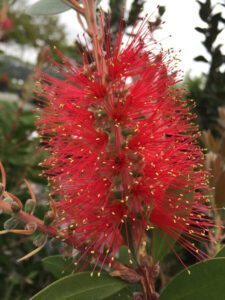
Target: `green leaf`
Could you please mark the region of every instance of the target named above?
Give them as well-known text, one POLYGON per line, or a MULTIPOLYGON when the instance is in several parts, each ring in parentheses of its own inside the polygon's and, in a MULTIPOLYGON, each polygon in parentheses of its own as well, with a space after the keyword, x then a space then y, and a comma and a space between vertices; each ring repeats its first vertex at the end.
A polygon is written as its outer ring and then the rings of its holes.
POLYGON ((203 56, 201 55, 194 58, 194 60, 198 62, 204 62, 208 63, 208 60, 203 56))
MULTIPOLYGON (((222 45, 220 44, 216 47, 215 47, 212 59, 212 66, 211 66, 214 70, 222 66, 225 61, 224 56, 220 48, 221 48, 222 45)), ((217 187, 216 188, 217 190, 217 187)))
POLYGON ((152 232, 151 247, 151 253, 154 261, 156 262, 158 261, 162 261, 165 256, 167 255, 170 250, 170 247, 173 247, 176 241, 169 236, 165 233, 156 228, 154 228, 152 232))
POLYGON ((133 292, 131 288, 129 287, 127 287, 123 289, 117 293, 112 295, 112 296, 105 298, 107 300, 114 300, 118 299, 123 300, 132 300, 133 298, 133 292))
POLYGON ((118 258, 118 262, 119 261, 124 264, 128 265, 131 263, 129 262, 130 258, 128 252, 128 248, 125 246, 121 246, 119 250, 118 258))
POLYGON ((225 277, 225 258, 217 258, 195 264, 189 268, 190 274, 185 270, 178 274, 171 282, 163 291, 161 295, 160 300, 202 300, 214 300, 225 299, 224 279, 225 277))
POLYGON ((64 277, 71 274, 74 270, 73 261, 71 258, 66 258, 60 255, 53 255, 55 256, 50 256, 43 259, 42 261, 45 269, 51 273, 52 273, 52 275, 58 279, 59 278, 64 277))
POLYGON ((32 5, 28 8, 27 13, 31 15, 52 15, 61 13, 66 11, 70 9, 70 7, 66 4, 64 3, 60 0, 39 0, 39 1, 32 5))
POLYGON ((44 300, 48 299, 61 300, 100 300, 105 299, 117 293, 121 290, 125 288, 128 284, 116 278, 112 277, 103 272, 99 278, 95 272, 93 277, 90 276, 90 272, 84 272, 67 276, 60 279, 51 284, 42 290, 37 294, 30 299, 33 300, 44 300))
POLYGON ((206 0, 205 4, 204 2, 196 1, 199 3, 200 7, 200 9, 199 14, 201 18, 204 22, 208 22, 208 19, 210 15, 211 11, 211 0, 206 0))
MULTIPOLYGON (((128 22, 127 20, 128 25, 130 25, 134 24, 138 17, 140 13, 143 8, 144 4, 144 1, 133 0, 132 5, 129 13, 128 22)), ((124 1, 112 1, 112 0, 110 1, 112 10, 113 8, 112 6, 113 2, 118 3, 117 6, 120 2, 123 6, 123 2, 126 2, 124 1)))
POLYGON ((206 33, 208 29, 207 28, 195 27, 195 30, 203 34, 205 34, 206 33))
POLYGON ((120 247, 118 254, 117 260, 122 263, 126 265, 131 266, 132 263, 133 267, 136 266, 136 262, 132 254, 133 253, 129 253, 128 247, 123 245, 123 246, 120 247))
POLYGON ((119 299, 124 300, 130 300, 134 299, 133 295, 135 294, 133 293, 140 293, 142 292, 142 288, 140 284, 138 283, 133 283, 128 285, 123 289, 121 290, 117 293, 112 295, 112 296, 105 298, 105 300, 115 300, 119 299))
POLYGON ((223 246, 221 250, 220 248, 220 251, 216 254, 215 258, 216 256, 216 258, 223 257, 225 258, 225 245, 224 248, 223 246))
POLYGON ((165 6, 158 6, 158 11, 160 16, 163 16, 166 10, 165 6))
POLYGON ((216 207, 220 208, 224 206, 225 204, 225 184, 224 186, 225 178, 225 171, 220 171, 222 172, 218 175, 217 175, 215 187, 215 194, 214 199, 216 206, 216 207))

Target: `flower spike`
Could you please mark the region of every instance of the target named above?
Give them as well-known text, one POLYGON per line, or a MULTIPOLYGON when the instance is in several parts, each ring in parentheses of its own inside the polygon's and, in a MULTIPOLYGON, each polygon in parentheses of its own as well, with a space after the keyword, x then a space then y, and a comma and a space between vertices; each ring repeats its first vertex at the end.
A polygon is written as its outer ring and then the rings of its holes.
POLYGON ((175 66, 174 59, 168 52, 164 53, 156 43, 149 29, 147 18, 132 31, 132 36, 123 44, 124 35, 122 31, 118 32, 116 40, 112 45, 109 31, 106 26, 100 29, 103 33, 104 47, 93 54, 91 50, 83 54, 83 66, 75 66, 67 59, 60 55, 62 63, 54 63, 55 69, 61 78, 42 73, 36 92, 43 104, 37 123, 47 149, 51 155, 42 163, 52 188, 51 195, 58 199, 55 203, 55 216, 54 225, 81 253, 81 259, 86 255, 95 256, 95 267, 101 255, 113 259, 121 245, 134 246, 132 252, 137 251, 139 242, 148 231, 155 227, 175 239, 196 257, 205 258, 206 254, 197 248, 195 242, 200 241, 204 243, 208 240, 208 232, 214 225, 211 218, 212 212, 206 197, 208 190, 208 174, 202 169, 203 159, 202 150, 195 140, 199 137, 198 128, 194 123, 195 117, 182 99, 185 91, 175 85, 180 81, 175 66))

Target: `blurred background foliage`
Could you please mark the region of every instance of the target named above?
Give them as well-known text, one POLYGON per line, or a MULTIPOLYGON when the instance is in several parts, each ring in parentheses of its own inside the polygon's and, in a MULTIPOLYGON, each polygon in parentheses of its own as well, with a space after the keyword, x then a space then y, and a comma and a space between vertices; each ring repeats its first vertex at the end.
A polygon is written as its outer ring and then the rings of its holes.
MULTIPOLYGON (((45 211, 46 202, 48 197, 47 184, 44 178, 40 174, 41 170, 38 164, 47 154, 39 149, 39 138, 35 129, 35 113, 36 103, 33 97, 32 91, 35 80, 33 68, 49 68, 49 56, 52 52, 52 47, 56 46, 61 51, 72 59, 77 59, 80 46, 78 42, 68 44, 63 26, 59 22, 58 17, 37 17, 29 16, 21 9, 23 0, 6 2, 1 0, 0 5, 0 71, 0 158, 6 169, 8 179, 7 184, 8 190, 17 195, 24 201, 29 198, 24 182, 24 177, 30 181, 39 201, 37 216, 42 217, 45 211), (20 58, 3 53, 7 46, 18 50, 22 53, 28 49, 37 49, 39 54, 35 65, 24 62, 22 54, 20 58)), ((220 122, 218 122, 218 108, 225 104, 225 73, 224 69, 225 57, 221 50, 222 45, 218 45, 217 37, 224 28, 225 20, 221 14, 225 8, 221 4, 221 12, 215 12, 210 0, 199 2, 199 15, 204 23, 204 27, 196 27, 197 31, 204 37, 203 44, 206 50, 205 54, 200 53, 194 60, 208 64, 208 71, 197 78, 186 77, 185 83, 188 89, 188 98, 196 100, 196 111, 200 128, 205 130, 210 129, 211 133, 205 136, 205 143, 212 148, 212 142, 219 144, 223 148, 218 140, 224 138, 223 120, 220 112, 220 122)), ((29 260, 19 264, 15 261, 35 248, 27 237, 8 235, 0 237, 0 300, 25 300, 52 281, 52 275, 45 270, 40 262, 43 257, 59 252, 49 244, 38 254, 29 260)), ((175 256, 166 257, 162 267, 163 271, 159 282, 159 286, 170 280, 171 276, 175 274, 182 266, 176 261, 175 256)), ((111 29, 113 34, 117 33, 125 1, 110 0, 111 16, 111 29)), ((126 26, 134 24, 139 17, 144 5, 145 0, 133 0, 130 11, 126 16, 126 26)), ((213 164, 213 168, 220 168, 219 188, 222 193, 222 202, 225 202, 224 175, 222 162, 225 155, 220 160, 220 167, 211 157, 207 164, 213 164)), ((159 6, 157 18, 149 23, 150 30, 159 30, 166 7, 159 6)), ((180 254, 187 265, 194 262, 183 249, 180 254)), ((0 227, 4 228, 5 217, 0 215, 0 227)), ((216 151, 217 155, 222 155, 216 151)))
POLYGON ((204 63, 208 65, 208 72, 201 75, 201 77, 193 79, 188 77, 187 82, 189 93, 188 98, 194 99, 196 103, 196 112, 198 116, 198 122, 200 126, 200 129, 210 129, 215 136, 219 135, 218 126, 218 107, 225 105, 225 84, 224 86, 225 78, 225 56, 221 49, 222 44, 218 44, 217 39, 220 33, 224 30, 225 20, 223 16, 224 7, 223 3, 217 4, 221 6, 220 12, 215 12, 215 7, 212 5, 210 0, 206 0, 203 2, 197 1, 200 7, 199 11, 199 15, 204 25, 201 27, 195 27, 196 31, 200 33, 203 37, 202 43, 205 48, 205 54, 201 54, 195 58, 195 61, 204 63))

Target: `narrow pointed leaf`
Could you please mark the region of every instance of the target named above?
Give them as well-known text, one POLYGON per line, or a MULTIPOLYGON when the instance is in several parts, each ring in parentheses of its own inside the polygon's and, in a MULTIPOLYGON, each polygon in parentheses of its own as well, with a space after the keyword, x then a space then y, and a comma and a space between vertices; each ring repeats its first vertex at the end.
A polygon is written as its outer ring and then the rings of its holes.
POLYGON ((199 14, 202 20, 206 22, 207 22, 211 12, 211 0, 206 0, 205 2, 197 1, 199 3, 200 7, 200 9, 199 14))
POLYGON ((72 258, 66 258, 61 255, 53 255, 55 256, 50 256, 43 259, 42 262, 43 264, 45 269, 51 273, 54 277, 58 279, 59 278, 64 277, 71 274, 74 270, 74 266, 73 263, 72 258))
POLYGON ((171 247, 173 247, 176 241, 166 234, 158 229, 154 228, 153 231, 151 246, 151 254, 155 262, 160 261, 162 261, 166 255, 170 252, 171 247))
POLYGON ((217 258, 222 257, 224 257, 225 259, 225 246, 223 247, 222 248, 218 253, 217 253, 215 257, 217 258))
POLYGON ((215 203, 218 208, 222 208, 225 204, 225 184, 224 186, 225 178, 225 171, 222 171, 220 175, 218 177, 216 181, 215 192, 215 203))
POLYGON ((118 300, 116 299, 123 300, 133 300, 133 290, 132 292, 131 288, 128 287, 123 289, 117 293, 112 295, 112 296, 105 298, 105 300, 118 300))
POLYGON ((52 15, 61 13, 66 11, 70 9, 70 7, 62 1, 60 0, 39 0, 34 4, 30 6, 27 10, 27 13, 31 15, 52 15))
POLYGON ((204 62, 208 63, 208 60, 203 56, 201 55, 194 58, 194 60, 198 62, 204 62))
POLYGON ((208 29, 207 28, 195 27, 195 30, 203 34, 205 34, 206 33, 208 29))
POLYGON ((178 274, 171 282, 163 291, 161 295, 160 300, 192 300, 196 299, 212 300, 225 299, 224 279, 225 277, 225 258, 217 258, 198 263, 189 268, 190 272, 190 276, 186 270, 184 270, 178 274))
POLYGON ((123 281, 116 278, 112 277, 103 272, 99 278, 95 272, 93 277, 90 276, 90 272, 84 272, 67 276, 60 279, 56 281, 42 290, 37 294, 29 300, 43 300, 47 299, 62 300, 101 300, 116 294, 127 286, 127 283, 123 282, 123 281))

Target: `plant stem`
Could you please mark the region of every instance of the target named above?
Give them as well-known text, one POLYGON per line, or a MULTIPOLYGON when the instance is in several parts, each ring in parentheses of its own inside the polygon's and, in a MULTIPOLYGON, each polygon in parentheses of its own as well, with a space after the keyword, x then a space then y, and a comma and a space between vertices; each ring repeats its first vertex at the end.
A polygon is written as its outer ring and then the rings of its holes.
MULTIPOLYGON (((55 228, 50 226, 46 226, 43 221, 36 217, 23 211, 19 211, 16 215, 17 218, 27 224, 31 223, 34 224, 45 233, 51 236, 57 236, 58 233, 56 229, 55 228)), ((12 209, 11 205, 6 202, 2 200, 0 200, 0 209, 3 213, 11 215, 15 214, 14 213, 12 209)))
POLYGON ((103 45, 102 36, 103 34, 100 26, 98 26, 96 12, 95 0, 83 0, 83 4, 84 16, 86 20, 87 24, 87 31, 91 38, 92 38, 93 50, 94 58, 96 65, 96 67, 98 74, 101 74, 101 78, 103 82, 104 82, 107 71, 103 50, 103 45))
MULTIPOLYGON (((100 79, 104 84, 107 73, 107 69, 104 55, 103 38, 104 33, 102 31, 104 30, 97 24, 95 1, 93 0, 82 0, 84 16, 86 20, 87 24, 87 31, 92 39, 93 51, 94 58, 95 60, 97 73, 101 75, 100 79)), ((158 295, 155 291, 155 281, 156 279, 153 274, 153 267, 149 267, 147 262, 144 266, 139 266, 140 274, 142 279, 140 280, 143 288, 144 298, 146 300, 155 300, 159 299, 158 295)), ((122 129, 119 122, 111 125, 111 130, 115 137, 115 142, 114 147, 115 155, 119 158, 124 140, 121 133, 122 129)), ((128 192, 127 180, 121 180, 121 186, 120 186, 124 198, 128 192)), ((133 252, 134 257, 138 256, 134 249, 133 252)), ((129 176, 123 174, 120 179, 124 176, 129 176)))

